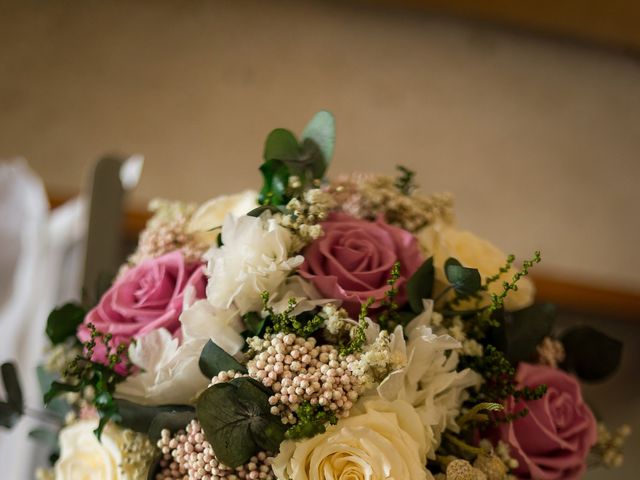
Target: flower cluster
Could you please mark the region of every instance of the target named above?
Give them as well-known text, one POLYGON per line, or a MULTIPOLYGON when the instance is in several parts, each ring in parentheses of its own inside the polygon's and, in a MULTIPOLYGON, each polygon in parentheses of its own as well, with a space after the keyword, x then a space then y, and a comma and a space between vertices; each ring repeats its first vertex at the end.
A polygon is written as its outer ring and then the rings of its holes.
POLYGON ((166 429, 162 430, 161 437, 156 444, 162 454, 160 462, 160 472, 154 476, 156 480, 184 479, 184 478, 201 480, 275 480, 271 465, 273 458, 265 452, 259 452, 245 465, 234 468, 229 467, 220 462, 215 455, 210 443, 207 442, 199 423, 194 419, 186 426, 186 430, 180 431, 173 435, 166 429))
POLYGON ((154 213, 141 233, 136 251, 128 258, 129 265, 136 265, 147 259, 152 259, 176 250, 181 250, 188 262, 197 262, 208 247, 205 243, 200 242, 188 232, 187 227, 189 221, 196 209, 196 204, 185 204, 181 202, 172 202, 155 198, 149 205, 149 210, 154 213))
POLYGON ((324 177, 334 146, 333 116, 320 111, 299 138, 285 129, 274 129, 265 143, 262 190, 217 197, 198 205, 154 201, 153 214, 131 259, 95 306, 64 306, 52 313, 46 328, 52 343, 50 369, 61 373, 47 394, 47 403, 59 395, 73 395, 70 423, 60 431, 61 454, 53 469, 58 479, 97 475, 104 479, 265 480, 379 479, 446 480, 577 479, 585 471, 588 455, 603 467, 619 466, 627 428, 612 433, 598 426, 582 394, 579 378, 597 380, 611 374, 620 356, 620 342, 592 329, 578 327, 563 331, 555 328, 552 308, 534 303, 535 289, 527 274, 542 259, 538 252, 520 265, 491 243, 455 226, 450 195, 419 195, 412 171, 402 167, 400 177, 356 174, 329 181, 324 177), (608 346, 605 361, 599 359, 598 343, 608 346))
POLYGON ((286 207, 286 212, 282 217, 281 224, 294 232, 297 243, 292 249, 297 251, 322 235, 322 228, 320 223, 326 219, 329 213, 335 205, 335 201, 331 195, 319 189, 311 189, 304 192, 301 199, 295 197, 290 200, 286 207))
POLYGON ((453 221, 453 200, 450 194, 436 194, 429 196, 424 196, 414 193, 411 185, 403 185, 395 178, 388 176, 364 174, 353 174, 340 177, 329 186, 329 191, 333 193, 341 209, 346 213, 355 217, 372 219, 382 214, 388 223, 399 226, 413 233, 430 224, 440 222, 449 223, 453 221))
POLYGON ((272 414, 282 416, 283 423, 295 424, 297 420, 295 413, 300 405, 304 402, 319 406, 334 413, 337 418, 348 416, 350 410, 362 391, 360 378, 351 372, 358 359, 357 355, 341 356, 337 348, 332 345, 316 345, 316 339, 312 337, 307 339, 290 334, 279 333, 264 338, 260 345, 252 344, 260 349, 256 356, 247 363, 248 374, 275 392, 269 399, 272 414))

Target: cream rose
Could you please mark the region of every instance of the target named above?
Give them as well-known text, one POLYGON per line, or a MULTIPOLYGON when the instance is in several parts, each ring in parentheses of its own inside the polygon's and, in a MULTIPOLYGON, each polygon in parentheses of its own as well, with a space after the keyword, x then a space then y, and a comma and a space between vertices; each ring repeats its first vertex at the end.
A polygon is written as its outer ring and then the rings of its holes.
POLYGON ((135 466, 124 463, 124 459, 126 444, 124 430, 112 424, 106 426, 99 441, 93 432, 98 424, 97 418, 89 420, 81 420, 62 429, 59 436, 60 450, 60 456, 54 467, 55 480, 132 480, 145 477, 137 473, 135 466))
POLYGON ((218 227, 221 227, 227 214, 237 217, 244 215, 258 206, 257 201, 258 193, 252 190, 248 190, 237 194, 220 196, 203 203, 194 213, 191 217, 186 227, 186 231, 199 241, 203 243, 214 244, 219 233, 218 227))
MULTIPOLYGON (((436 224, 423 229, 417 236, 426 256, 433 256, 436 270, 436 280, 443 286, 446 282, 444 264, 449 257, 453 257, 467 267, 478 269, 483 281, 488 277, 495 275, 506 263, 507 255, 489 242, 467 231, 457 229, 451 226, 442 224, 436 224)), ((535 289, 533 283, 527 278, 521 278, 517 284, 518 290, 509 292, 505 300, 505 308, 512 311, 524 308, 532 304, 535 296, 535 289)), ((489 292, 498 294, 502 292, 502 281, 510 281, 515 273, 515 269, 512 268, 489 286, 489 292)), ((462 309, 472 306, 466 303, 458 308, 462 309)))
POLYGON ((420 421, 411 405, 403 401, 398 400, 391 402, 378 399, 371 399, 357 406, 350 417, 340 420, 337 425, 328 428, 325 433, 299 442, 286 441, 282 444, 280 453, 274 461, 273 469, 279 479, 309 480, 365 480, 402 479, 421 480, 433 478, 426 468, 426 445, 420 421))

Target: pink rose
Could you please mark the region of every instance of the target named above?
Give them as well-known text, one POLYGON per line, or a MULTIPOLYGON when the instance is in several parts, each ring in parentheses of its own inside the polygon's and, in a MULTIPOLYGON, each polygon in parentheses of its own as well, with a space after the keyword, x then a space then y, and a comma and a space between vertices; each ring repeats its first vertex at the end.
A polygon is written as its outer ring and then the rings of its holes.
POLYGON ((521 386, 535 387, 542 384, 547 385, 548 390, 542 399, 529 401, 509 399, 506 406, 506 413, 515 413, 526 407, 529 411, 528 415, 500 427, 501 439, 511 446, 511 455, 520 462, 516 472, 518 478, 532 478, 537 480, 578 479, 586 468, 586 457, 597 438, 595 418, 583 400, 579 383, 574 377, 560 370, 548 366, 520 363, 515 377, 521 386))
MULTIPOLYGON (((159 257, 143 261, 120 277, 103 296, 97 306, 89 312, 78 330, 77 336, 83 342, 90 339, 90 331, 86 325, 91 322, 100 333, 112 333, 113 339, 111 345, 115 347, 122 343, 128 344, 132 339, 162 327, 178 335, 180 326, 179 317, 182 311, 186 286, 194 286, 195 298, 204 298, 206 282, 202 263, 186 264, 181 251, 174 251, 159 257)), ((98 342, 94 350, 93 360, 106 364, 106 346, 98 342)), ((123 373, 124 368, 120 365, 116 369, 119 373, 123 373)))
POLYGON ((344 307, 353 317, 358 314, 362 305, 370 298, 375 299, 372 308, 379 307, 389 287, 387 283, 393 265, 399 260, 401 267, 401 275, 396 285, 400 289, 395 301, 401 305, 406 301, 404 285, 421 264, 423 260, 417 241, 412 234, 400 228, 392 226, 379 219, 374 222, 358 219, 345 214, 333 213, 322 225, 324 235, 307 247, 303 253, 305 261, 300 268, 300 274, 314 284, 321 294, 328 298, 341 299, 344 307))

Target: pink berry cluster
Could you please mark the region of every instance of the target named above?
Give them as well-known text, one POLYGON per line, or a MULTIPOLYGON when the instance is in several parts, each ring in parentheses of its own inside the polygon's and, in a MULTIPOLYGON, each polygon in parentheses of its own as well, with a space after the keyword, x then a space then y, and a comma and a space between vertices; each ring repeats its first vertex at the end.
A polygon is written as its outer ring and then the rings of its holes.
POLYGON ((318 405, 335 413, 336 417, 347 417, 349 411, 364 389, 358 377, 353 374, 350 365, 359 361, 358 355, 341 356, 337 348, 331 345, 317 345, 315 338, 305 338, 290 334, 279 333, 272 335, 267 335, 264 340, 254 339, 251 347, 259 353, 247 363, 248 375, 261 382, 275 392, 269 399, 272 414, 281 416, 283 423, 294 425, 297 421, 295 413, 302 401, 306 401, 313 405, 318 405))
POLYGON ((137 264, 149 258, 155 258, 179 248, 182 252, 187 262, 196 262, 201 261, 202 256, 209 245, 197 241, 190 235, 185 232, 186 217, 180 217, 178 218, 153 222, 141 233, 137 250, 129 259, 130 263, 137 264))
POLYGON ((155 476, 156 480, 168 480, 172 479, 191 480, 238 480, 242 479, 255 480, 276 480, 270 464, 274 459, 265 452, 260 452, 250 459, 248 463, 236 468, 227 467, 217 459, 210 444, 206 440, 198 420, 192 420, 187 426, 185 431, 181 430, 173 436, 166 429, 161 432, 161 437, 157 444, 163 456, 160 461, 161 471, 155 476))
POLYGON ((247 376, 248 375, 232 370, 224 371, 219 372, 216 376, 212 377, 209 386, 215 385, 219 383, 223 383, 228 382, 234 379, 247 376))

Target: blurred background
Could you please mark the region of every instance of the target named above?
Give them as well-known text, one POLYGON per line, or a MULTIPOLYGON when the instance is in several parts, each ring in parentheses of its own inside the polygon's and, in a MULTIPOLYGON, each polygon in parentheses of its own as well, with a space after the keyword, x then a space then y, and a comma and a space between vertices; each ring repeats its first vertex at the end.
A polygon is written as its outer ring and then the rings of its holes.
POLYGON ((640 4, 629 0, 540 0, 535 2, 499 0, 295 1, 40 1, 0 0, 0 158, 23 157, 43 182, 48 198, 55 206, 83 191, 94 161, 107 152, 142 153, 146 160, 140 184, 130 197, 127 228, 132 235, 144 222, 145 204, 154 197, 199 201, 258 185, 263 140, 272 128, 285 127, 299 132, 315 111, 326 108, 336 115, 338 139, 330 174, 362 170, 393 174, 398 163, 417 171, 422 191, 451 191, 456 197, 458 223, 522 258, 541 249, 544 263, 536 268, 541 299, 558 302, 565 324, 581 322, 604 324, 611 335, 627 341, 622 370, 607 384, 586 388, 589 399, 607 413, 611 426, 625 422, 636 426, 622 471, 593 471, 586 478, 635 478, 640 462, 632 453, 640 448, 640 386, 634 369, 640 359, 640 214, 640 4))

